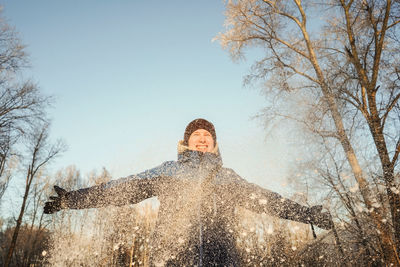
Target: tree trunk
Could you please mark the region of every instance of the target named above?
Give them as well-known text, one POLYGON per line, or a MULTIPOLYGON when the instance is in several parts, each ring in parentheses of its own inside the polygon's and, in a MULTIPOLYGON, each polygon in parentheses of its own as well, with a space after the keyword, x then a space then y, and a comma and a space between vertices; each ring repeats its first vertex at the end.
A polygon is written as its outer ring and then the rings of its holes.
POLYGON ((381 212, 381 209, 377 209, 372 206, 371 196, 372 196, 368 183, 364 177, 363 172, 353 148, 345 130, 342 117, 340 113, 334 96, 327 86, 323 73, 319 65, 312 45, 304 24, 303 32, 304 38, 307 44, 310 60, 313 66, 319 81, 320 81, 320 86, 326 102, 329 108, 339 139, 348 161, 352 169, 355 178, 358 184, 365 204, 369 212, 371 212, 372 218, 380 236, 384 257, 387 262, 390 263, 396 264, 400 267, 399 257, 398 259, 395 243, 392 238, 392 233, 388 224, 383 223, 381 212))
MULTIPOLYGON (((30 183, 27 183, 25 190, 25 191, 22 204, 20 211, 19 216, 17 220, 16 226, 14 230, 12 238, 9 249, 7 255, 4 267, 8 267, 10 265, 14 249, 15 249, 16 244, 20 228, 25 210, 26 203, 28 196, 29 191, 30 183)), ((29 173, 27 179, 31 178, 29 177, 29 173)))
MULTIPOLYGON (((382 127, 375 104, 370 106, 371 114, 370 119, 368 122, 370 130, 372 134, 373 138, 380 160, 383 173, 382 175, 385 182, 386 190, 389 202, 391 218, 395 240, 396 253, 399 255, 400 249, 400 196, 392 191, 392 188, 395 187, 394 170, 394 166, 390 159, 383 133, 382 127)), ((375 101, 374 95, 370 97, 370 101, 375 101)))
POLYGON ((134 249, 135 245, 134 247, 135 242, 135 238, 134 237, 130 251, 130 260, 129 267, 132 267, 134 263, 134 249))

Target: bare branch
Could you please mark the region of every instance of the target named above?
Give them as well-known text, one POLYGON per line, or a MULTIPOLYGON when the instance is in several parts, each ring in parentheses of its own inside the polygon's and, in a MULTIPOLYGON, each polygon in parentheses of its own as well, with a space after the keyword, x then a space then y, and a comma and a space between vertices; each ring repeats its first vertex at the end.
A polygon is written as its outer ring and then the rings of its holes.
POLYGON ((400 19, 387 26, 387 29, 389 29, 395 26, 399 23, 400 23, 400 19))
POLYGON ((400 98, 400 93, 398 94, 397 94, 387 106, 385 110, 385 112, 383 116, 382 117, 382 127, 386 126, 385 125, 386 120, 390 112, 395 106, 398 102, 398 101, 400 98))
POLYGON ((391 162, 394 166, 395 165, 398 159, 398 157, 400 153, 400 137, 397 142, 395 147, 395 151, 391 162))

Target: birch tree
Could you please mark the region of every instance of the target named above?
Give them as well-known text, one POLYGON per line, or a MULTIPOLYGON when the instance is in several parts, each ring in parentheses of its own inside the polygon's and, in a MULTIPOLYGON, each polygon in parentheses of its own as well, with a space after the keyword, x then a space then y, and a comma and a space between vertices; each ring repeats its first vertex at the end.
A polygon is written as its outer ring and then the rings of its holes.
MULTIPOLYGON (((304 99, 314 120, 307 120, 306 116, 299 120, 310 130, 323 139, 332 139, 341 146, 346 163, 350 167, 364 205, 365 210, 375 227, 384 261, 399 266, 400 236, 400 206, 399 181, 396 177, 400 147, 400 131, 399 45, 398 32, 400 1, 350 0, 334 0, 323 2, 293 0, 289 1, 273 0, 233 0, 226 3, 226 32, 218 34, 217 38, 234 59, 243 58, 246 48, 257 47, 262 48, 263 56, 253 65, 252 72, 246 77, 246 82, 261 80, 265 83, 265 92, 274 93, 277 97, 266 114, 270 116, 278 114, 297 119, 296 113, 287 113, 288 109, 284 109, 285 114, 276 111, 276 107, 286 103, 284 97, 296 96, 304 99), (372 140, 375 149, 370 151, 370 158, 379 163, 378 176, 379 186, 384 188, 384 205, 377 205, 378 196, 372 189, 373 180, 366 172, 353 138, 355 131, 362 132, 364 140, 372 140)), ((294 107, 289 110, 299 112, 294 107)))

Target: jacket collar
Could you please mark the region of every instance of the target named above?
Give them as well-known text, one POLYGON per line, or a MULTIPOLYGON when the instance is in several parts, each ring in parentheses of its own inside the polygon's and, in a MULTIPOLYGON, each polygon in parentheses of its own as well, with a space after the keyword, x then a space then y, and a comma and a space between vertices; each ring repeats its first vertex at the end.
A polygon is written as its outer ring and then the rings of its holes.
POLYGON ((222 159, 219 151, 218 144, 216 144, 213 151, 211 152, 202 152, 198 151, 190 150, 187 146, 183 145, 183 140, 182 140, 178 142, 178 162, 185 163, 200 164, 204 164, 214 166, 212 165, 218 166, 222 166, 222 159))

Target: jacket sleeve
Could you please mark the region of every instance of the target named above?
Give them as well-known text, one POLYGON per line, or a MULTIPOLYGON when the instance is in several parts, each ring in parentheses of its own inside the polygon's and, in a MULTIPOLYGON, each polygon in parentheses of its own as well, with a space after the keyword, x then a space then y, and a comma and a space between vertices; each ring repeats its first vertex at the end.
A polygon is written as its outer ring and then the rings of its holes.
POLYGON ((283 197, 277 193, 271 191, 254 184, 246 182, 242 182, 242 183, 234 185, 237 187, 236 194, 237 199, 240 205, 252 211, 259 213, 267 213, 281 218, 305 223, 309 223, 311 218, 310 219, 309 208, 301 205, 293 201, 283 197))
POLYGON ((166 167, 168 167, 169 161, 157 167, 146 171, 136 175, 133 175, 115 180, 95 186, 74 191, 67 192, 65 202, 66 208, 73 209, 98 208, 111 205, 116 206, 121 206, 129 204, 135 204, 157 195, 157 189, 159 184, 168 177, 164 175, 166 167))
POLYGON ((230 189, 227 188, 234 197, 237 204, 256 213, 266 213, 285 219, 306 223, 313 223, 318 226, 325 229, 329 229, 330 221, 328 214, 322 213, 321 214, 320 209, 315 209, 301 205, 289 199, 283 197, 277 193, 270 191, 252 183, 249 183, 231 170, 230 171, 233 177, 231 178, 230 189))

